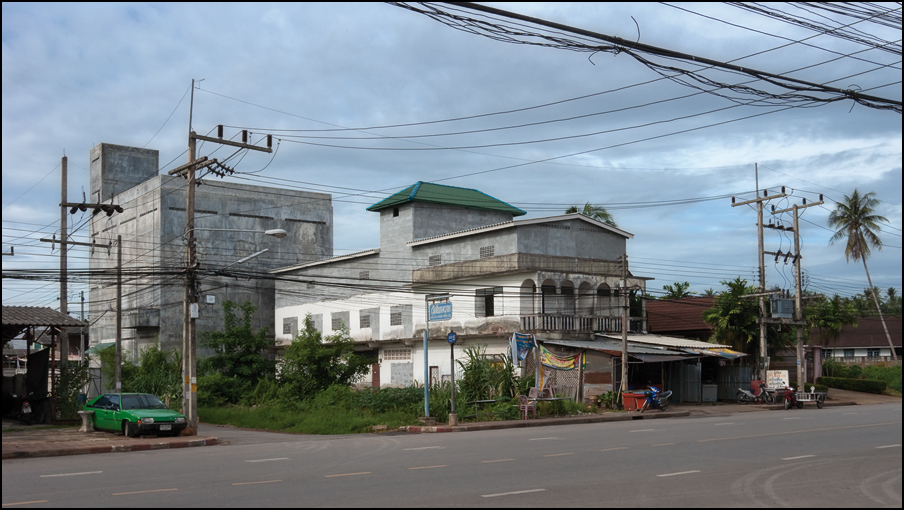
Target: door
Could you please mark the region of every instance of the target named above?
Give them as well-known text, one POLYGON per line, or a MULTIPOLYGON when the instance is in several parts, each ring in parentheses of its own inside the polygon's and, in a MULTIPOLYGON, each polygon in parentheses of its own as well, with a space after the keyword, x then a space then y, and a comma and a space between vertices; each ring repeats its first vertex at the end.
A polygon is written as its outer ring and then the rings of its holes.
POLYGON ((376 388, 380 388, 380 363, 374 363, 371 368, 372 372, 372 387, 376 388))

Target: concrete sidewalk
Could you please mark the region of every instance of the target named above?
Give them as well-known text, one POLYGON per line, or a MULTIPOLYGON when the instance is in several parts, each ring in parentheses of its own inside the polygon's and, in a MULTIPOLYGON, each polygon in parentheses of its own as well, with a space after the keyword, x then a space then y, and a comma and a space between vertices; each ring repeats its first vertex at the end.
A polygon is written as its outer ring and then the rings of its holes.
POLYGON ((96 431, 84 433, 78 431, 76 426, 64 428, 20 425, 18 422, 2 420, 2 459, 41 457, 152 450, 216 445, 219 441, 217 437, 203 436, 150 437, 127 438, 120 434, 96 431))
MULTIPOLYGON (((121 435, 105 432, 79 433, 76 427, 56 427, 26 426, 14 421, 2 420, 2 459, 74 455, 97 453, 124 452, 217 445, 221 443, 217 437, 207 436, 126 438, 121 435)), ((667 411, 627 412, 609 412, 562 417, 549 417, 525 420, 491 421, 468 423, 452 427, 440 424, 434 427, 412 426, 400 428, 400 432, 417 433, 460 432, 587 423, 603 423, 608 422, 713 415, 727 415, 743 412, 754 412, 784 409, 781 404, 767 405, 740 405, 728 402, 701 404, 673 404, 667 411)), ((902 403, 901 398, 883 396, 835 389, 831 389, 825 406, 881 404, 879 403, 902 403)), ((806 403, 805 408, 817 409, 814 403, 806 403)))

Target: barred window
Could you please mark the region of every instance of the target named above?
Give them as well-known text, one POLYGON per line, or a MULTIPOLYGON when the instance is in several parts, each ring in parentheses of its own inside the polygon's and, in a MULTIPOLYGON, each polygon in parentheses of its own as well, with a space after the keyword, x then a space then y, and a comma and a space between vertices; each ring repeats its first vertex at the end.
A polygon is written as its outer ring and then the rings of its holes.
POLYGON ((391 312, 390 315, 390 325, 393 326, 401 326, 402 324, 402 312, 391 312))
POLYGON ((411 349, 383 349, 383 360, 411 360, 411 349))
POLYGON ((364 280, 366 280, 370 278, 369 271, 360 271, 359 274, 359 279, 364 280))
POLYGON ((344 323, 344 321, 340 318, 332 318, 331 323, 331 329, 335 331, 341 329, 344 323))
POLYGON ((479 256, 480 258, 493 257, 494 255, 494 251, 495 245, 490 245, 488 246, 480 247, 480 251, 479 256))
POLYGON ((362 314, 360 317, 360 328, 370 328, 371 326, 371 317, 369 314, 365 315, 362 314))
POLYGON ((442 264, 442 256, 440 255, 433 255, 429 257, 429 266, 437 266, 442 264))

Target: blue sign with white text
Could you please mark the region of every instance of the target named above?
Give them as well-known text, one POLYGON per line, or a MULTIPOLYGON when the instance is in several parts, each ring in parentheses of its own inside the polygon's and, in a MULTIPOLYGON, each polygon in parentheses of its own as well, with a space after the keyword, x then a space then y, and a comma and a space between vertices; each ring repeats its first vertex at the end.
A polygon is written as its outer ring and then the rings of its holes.
POLYGON ((456 342, 457 338, 457 336, 455 332, 451 332, 447 335, 447 339, 450 344, 454 344, 456 342))
POLYGON ((452 317, 452 302, 444 302, 442 303, 432 303, 428 305, 428 321, 433 321, 450 320, 452 317))

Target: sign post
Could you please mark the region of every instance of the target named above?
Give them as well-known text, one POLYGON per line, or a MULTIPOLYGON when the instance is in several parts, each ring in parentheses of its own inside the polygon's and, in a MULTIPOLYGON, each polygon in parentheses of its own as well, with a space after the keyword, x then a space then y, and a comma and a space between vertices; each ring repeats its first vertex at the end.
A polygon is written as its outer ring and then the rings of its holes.
POLYGON ((423 338, 424 360, 424 394, 425 418, 429 418, 429 372, 428 351, 429 329, 430 321, 439 320, 447 320, 451 319, 452 313, 452 307, 449 294, 428 294, 425 298, 425 302, 427 310, 426 325, 426 330, 423 338))
POLYGON ((457 339, 457 336, 455 332, 451 332, 447 335, 447 339, 450 345, 450 356, 451 378, 451 411, 449 417, 449 425, 454 426, 458 424, 457 415, 455 408, 455 391, 454 368, 454 345, 457 339))

